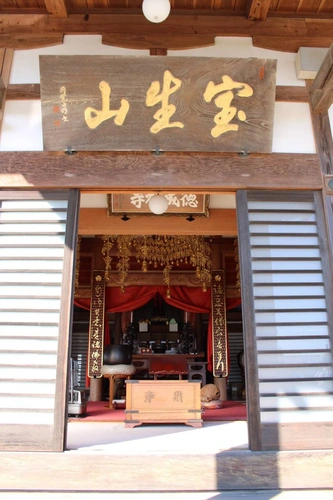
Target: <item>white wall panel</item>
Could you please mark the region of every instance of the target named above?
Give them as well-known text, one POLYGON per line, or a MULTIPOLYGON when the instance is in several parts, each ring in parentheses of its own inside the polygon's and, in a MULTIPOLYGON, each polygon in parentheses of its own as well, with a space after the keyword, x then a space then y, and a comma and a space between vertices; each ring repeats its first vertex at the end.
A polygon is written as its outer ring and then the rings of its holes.
POLYGON ((319 336, 323 336, 328 339, 329 337, 328 324, 322 324, 318 325, 312 324, 308 325, 304 324, 300 326, 301 325, 279 325, 267 325, 263 326, 257 325, 256 331, 257 337, 275 337, 288 336, 292 337, 303 336, 313 336, 317 337, 319 336))
POLYGON ((274 273, 261 273, 257 272, 253 274, 253 280, 255 284, 267 284, 271 283, 278 284, 292 284, 290 283, 300 284, 309 283, 309 287, 315 286, 322 283, 322 274, 317 272, 307 273, 291 273, 293 272, 286 273, 282 273, 284 272, 278 274, 274 273))
POLYGON ((42 297, 46 297, 50 296, 55 297, 59 297, 60 299, 61 293, 61 286, 57 286, 35 285, 27 285, 22 288, 21 284, 15 285, 8 285, 4 286, 0 284, 0 296, 5 294, 9 297, 18 295, 22 297, 37 296, 42 297))
POLYGON ((35 411, 30 410, 30 411, 25 410, 21 412, 15 411, 7 411, 3 413, 0 412, 0 425, 11 424, 22 425, 24 419, 24 426, 33 425, 53 425, 54 415, 53 417, 53 412, 50 411, 49 413, 41 412, 39 410, 35 411))
POLYGON ((320 408, 326 409, 331 406, 333 410, 333 395, 325 395, 317 394, 319 395, 303 396, 305 395, 293 396, 265 397, 260 397, 260 405, 262 409, 269 409, 274 408, 286 410, 301 408, 305 409, 320 408))
POLYGON ((318 296, 324 296, 325 294, 324 289, 322 285, 310 287, 298 284, 300 285, 296 286, 271 286, 267 285, 258 287, 256 289, 256 297, 268 297, 275 296, 273 297, 285 296, 289 296, 292 301, 294 297, 305 296, 309 295, 313 297, 318 296))
POLYGON ((329 338, 320 338, 304 339, 302 335, 302 338, 296 338, 292 337, 287 339, 281 339, 263 340, 258 337, 257 342, 258 352, 268 350, 282 351, 285 350, 307 350, 326 349, 330 348, 329 338))
POLYGON ((308 365, 312 365, 316 364, 319 368, 321 364, 322 365, 329 365, 332 361, 332 356, 330 351, 328 350, 325 352, 303 352, 285 353, 281 352, 278 345, 276 352, 268 354, 264 354, 258 353, 258 362, 260 366, 271 365, 275 366, 280 367, 286 366, 288 369, 290 365, 298 365, 303 368, 308 365))
POLYGON ((319 366, 311 367, 302 366, 292 367, 288 367, 288 369, 284 366, 279 367, 263 368, 259 368, 259 380, 269 380, 273 381, 277 379, 282 379, 286 380, 295 379, 301 379, 308 378, 312 379, 319 378, 329 378, 333 376, 333 372, 332 365, 326 365, 328 366, 317 367, 319 366))
POLYGON ((333 422, 333 410, 326 411, 322 410, 318 411, 314 410, 300 411, 280 411, 278 412, 265 412, 261 413, 261 423, 300 423, 323 422, 333 422))
POLYGON ((314 379, 312 380, 306 380, 278 381, 262 382, 259 384, 260 394, 270 394, 272 393, 286 395, 284 394, 307 393, 320 393, 325 395, 332 393, 332 384, 330 380, 322 380, 314 379))
POLYGON ((269 270, 274 271, 295 271, 301 270, 308 271, 312 270, 321 271, 321 264, 320 260, 304 260, 299 261, 287 260, 275 260, 265 261, 263 260, 253 261, 252 266, 253 271, 265 271, 269 270))

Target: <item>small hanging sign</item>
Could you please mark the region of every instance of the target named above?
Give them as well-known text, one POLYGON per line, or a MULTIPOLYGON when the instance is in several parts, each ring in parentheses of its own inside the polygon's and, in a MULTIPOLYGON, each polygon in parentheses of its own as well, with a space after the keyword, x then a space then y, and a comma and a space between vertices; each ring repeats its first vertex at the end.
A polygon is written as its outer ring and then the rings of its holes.
MULTIPOLYGON (((138 215, 142 214, 147 215, 153 215, 149 208, 149 200, 157 193, 131 193, 127 194, 108 194, 108 216, 115 215, 134 214, 138 215)), ((177 215, 190 214, 198 216, 209 216, 209 211, 208 207, 209 199, 209 195, 195 194, 185 193, 187 194, 175 193, 163 193, 163 196, 168 200, 168 208, 165 215, 177 215)))

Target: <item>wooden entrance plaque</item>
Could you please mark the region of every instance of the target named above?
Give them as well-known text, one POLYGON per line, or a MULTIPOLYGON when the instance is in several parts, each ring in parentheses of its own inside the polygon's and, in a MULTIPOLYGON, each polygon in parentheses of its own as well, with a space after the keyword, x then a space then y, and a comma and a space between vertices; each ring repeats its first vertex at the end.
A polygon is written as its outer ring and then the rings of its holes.
POLYGON ((189 151, 270 153, 272 148, 273 118, 274 114, 276 61, 256 58, 246 59, 194 57, 71 56, 40 56, 42 117, 44 150, 151 151, 189 151))

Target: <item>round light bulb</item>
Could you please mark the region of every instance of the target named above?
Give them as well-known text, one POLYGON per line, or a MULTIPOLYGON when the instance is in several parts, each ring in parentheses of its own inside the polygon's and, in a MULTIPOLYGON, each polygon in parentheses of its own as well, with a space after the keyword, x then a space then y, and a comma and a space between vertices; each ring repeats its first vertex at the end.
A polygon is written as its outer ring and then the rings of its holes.
POLYGON ((171 7, 169 0, 143 0, 142 9, 143 13, 147 20, 154 23, 159 23, 164 21, 169 15, 171 7))
POLYGON ((168 207, 168 200, 162 195, 155 195, 150 198, 148 205, 149 205, 149 207, 150 211, 155 214, 158 215, 165 213, 168 207))

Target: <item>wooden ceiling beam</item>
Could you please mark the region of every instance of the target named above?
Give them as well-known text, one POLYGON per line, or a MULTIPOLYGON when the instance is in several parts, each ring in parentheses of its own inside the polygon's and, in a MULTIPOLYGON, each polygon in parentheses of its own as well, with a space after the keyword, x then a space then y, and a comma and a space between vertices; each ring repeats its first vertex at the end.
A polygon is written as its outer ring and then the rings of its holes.
POLYGON ((190 34, 170 35, 166 34, 162 36, 156 34, 152 35, 142 34, 135 34, 128 32, 130 33, 120 33, 114 34, 110 33, 106 34, 102 33, 102 44, 120 47, 122 48, 146 50, 155 49, 178 50, 207 47, 215 45, 215 36, 212 34, 190 34))
POLYGON ((218 193, 222 191, 233 191, 237 189, 322 189, 322 177, 317 154, 253 154, 243 157, 235 153, 167 153, 158 156, 151 153, 125 152, 79 152, 73 155, 68 155, 64 152, 42 152, 0 152, 0 187, 5 188, 52 188, 109 189, 113 192, 134 190, 170 190, 178 192, 218 193))
POLYGON ((182 48, 188 44, 188 40, 198 41, 200 46, 207 45, 216 36, 229 36, 252 37, 256 42, 256 46, 262 46, 266 43, 277 49, 276 44, 280 42, 283 50, 296 52, 300 45, 307 46, 330 47, 333 37, 333 20, 274 18, 269 17, 263 22, 248 19, 244 16, 225 16, 213 14, 199 15, 182 15, 174 13, 161 25, 150 23, 140 14, 126 15, 115 14, 111 15, 94 14, 88 15, 68 15, 68 17, 58 17, 47 15, 17 15, 13 16, 5 14, 0 16, 1 33, 0 38, 0 47, 29 48, 54 44, 53 35, 61 37, 65 34, 102 34, 106 43, 117 45, 117 37, 120 41, 118 46, 123 46, 125 38, 128 34, 130 25, 131 38, 131 47, 141 48, 143 43, 150 48, 168 48, 173 42, 173 48, 182 48), (144 43, 145 38, 151 43, 144 43))
POLYGON ((246 14, 248 19, 255 20, 262 20, 262 21, 266 20, 271 2, 271 0, 247 0, 246 5, 246 14))
POLYGON ((327 48, 331 46, 332 40, 331 36, 326 37, 323 33, 322 37, 298 36, 288 37, 287 35, 283 36, 260 36, 255 35, 252 37, 253 45, 256 47, 285 52, 290 52, 297 53, 300 47, 304 47, 327 48))
POLYGON ((79 220, 79 234, 84 235, 123 234, 130 234, 134 235, 147 234, 154 234, 171 235, 175 234, 190 235, 198 234, 205 235, 216 235, 233 236, 237 234, 236 210, 232 209, 210 209, 208 218, 194 216, 195 220, 191 222, 187 221, 188 214, 174 216, 163 216, 155 217, 150 215, 144 216, 145 215, 136 216, 129 213, 129 220, 125 222, 118 216, 107 216, 107 212, 105 208, 81 208, 79 220))
POLYGON ((312 107, 314 113, 320 113, 327 112, 333 102, 333 43, 332 43, 313 82, 310 93, 310 100, 312 107))
POLYGON ((25 50, 38 48, 59 45, 63 43, 63 33, 31 34, 19 34, 0 34, 0 48, 16 49, 21 50, 25 50))
POLYGON ((53 16, 62 18, 68 16, 68 9, 66 0, 44 0, 47 13, 53 16))

